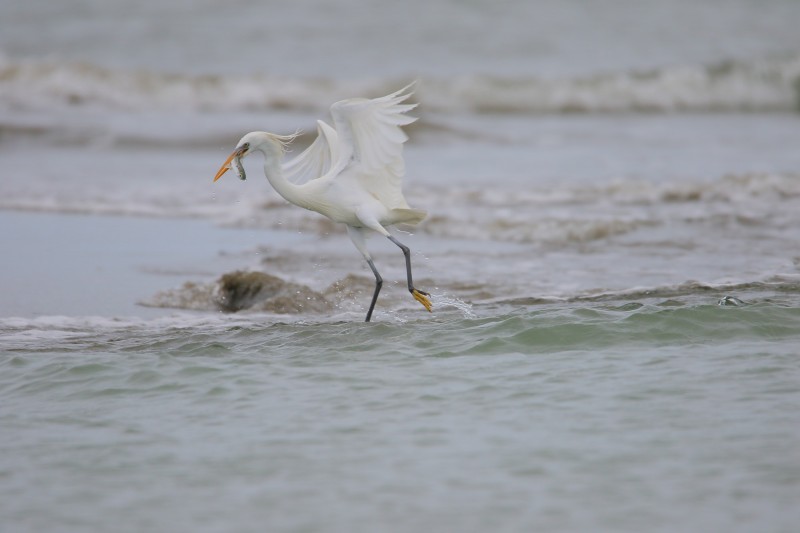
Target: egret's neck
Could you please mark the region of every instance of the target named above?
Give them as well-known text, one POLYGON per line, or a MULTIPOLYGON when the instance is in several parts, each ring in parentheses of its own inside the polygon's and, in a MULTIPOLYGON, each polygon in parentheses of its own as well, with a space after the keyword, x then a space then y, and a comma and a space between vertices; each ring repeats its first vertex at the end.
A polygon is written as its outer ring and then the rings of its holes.
POLYGON ((264 154, 264 172, 267 179, 275 190, 284 198, 288 201, 294 204, 302 207, 306 207, 305 199, 300 190, 301 187, 290 182, 284 177, 281 165, 281 160, 283 156, 283 151, 281 147, 275 143, 270 142, 261 145, 257 148, 264 154))

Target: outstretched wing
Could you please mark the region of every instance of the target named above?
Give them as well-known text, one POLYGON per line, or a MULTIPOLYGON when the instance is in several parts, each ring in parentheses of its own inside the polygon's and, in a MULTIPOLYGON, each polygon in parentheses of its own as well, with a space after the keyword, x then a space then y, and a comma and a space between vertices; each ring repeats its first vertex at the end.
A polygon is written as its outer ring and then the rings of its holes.
POLYGON ((340 101, 331 106, 331 112, 338 136, 338 152, 333 163, 334 171, 340 171, 351 165, 359 165, 359 175, 365 188, 374 194, 389 208, 401 208, 408 207, 401 190, 404 167, 402 152, 404 142, 409 139, 400 127, 415 122, 416 118, 405 114, 415 108, 417 104, 403 104, 413 93, 409 90, 412 84, 396 92, 380 98, 372 99, 357 98, 340 101))
POLYGON ((317 137, 313 143, 297 156, 281 164, 284 177, 295 184, 301 184, 326 174, 338 158, 339 154, 339 145, 337 132, 325 122, 317 120, 317 137))

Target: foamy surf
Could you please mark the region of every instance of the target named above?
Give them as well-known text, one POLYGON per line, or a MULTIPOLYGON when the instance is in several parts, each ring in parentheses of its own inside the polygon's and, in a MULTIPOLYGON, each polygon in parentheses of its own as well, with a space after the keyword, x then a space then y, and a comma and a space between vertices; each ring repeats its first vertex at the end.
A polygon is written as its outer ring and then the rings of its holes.
MULTIPOLYGON (((335 281, 322 290, 315 290, 308 286, 257 270, 226 272, 214 281, 188 281, 175 288, 159 291, 147 298, 140 300, 139 304, 148 307, 214 312, 251 314, 256 313, 267 313, 273 316, 301 316, 323 320, 329 320, 331 316, 356 313, 363 314, 374 289, 374 280, 359 275, 348 275, 335 281)), ((396 283, 388 284, 381 293, 379 305, 381 315, 401 319, 399 314, 411 310, 418 311, 416 305, 412 308, 406 291, 398 290, 396 283)), ((460 299, 443 295, 433 295, 435 311, 457 309, 466 317, 474 317, 469 304, 460 299)), ((360 264, 354 253, 353 264, 360 264)))
MULTIPOLYGON (((708 65, 683 65, 565 78, 508 77, 481 75, 440 78, 422 75, 415 95, 425 110, 452 113, 498 113, 537 114, 635 112, 661 113, 678 112, 791 112, 799 109, 800 54, 754 60, 734 60, 708 65)), ((195 75, 139 70, 122 70, 85 63, 75 63, 13 60, 6 58, 0 65, 0 109, 36 111, 76 108, 138 111, 158 109, 173 112, 202 112, 325 111, 333 101, 358 95, 367 97, 386 94, 404 83, 396 76, 376 80, 310 79, 262 75, 195 75)))
MULTIPOLYGON (((467 186, 449 187, 413 182, 407 186, 407 196, 412 204, 435 206, 429 217, 416 227, 415 232, 441 237, 524 243, 577 243, 597 241, 678 222, 701 225, 722 217, 745 226, 777 223, 775 205, 794 204, 800 197, 800 175, 792 173, 748 173, 701 181, 673 181, 617 180, 604 184, 568 185, 543 188, 531 185, 521 189, 512 187, 476 188, 467 186)), ((295 207, 279 199, 272 199, 266 185, 258 184, 257 194, 242 196, 240 189, 215 185, 213 190, 191 183, 191 179, 182 179, 171 186, 161 183, 146 188, 136 181, 109 181, 88 193, 70 186, 69 182, 47 184, 25 183, 20 188, 5 188, 0 199, 0 208, 27 211, 156 217, 205 218, 227 227, 285 230, 325 236, 342 233, 340 226, 321 216, 295 207)), ((791 210, 780 210, 781 225, 794 219, 791 210)))

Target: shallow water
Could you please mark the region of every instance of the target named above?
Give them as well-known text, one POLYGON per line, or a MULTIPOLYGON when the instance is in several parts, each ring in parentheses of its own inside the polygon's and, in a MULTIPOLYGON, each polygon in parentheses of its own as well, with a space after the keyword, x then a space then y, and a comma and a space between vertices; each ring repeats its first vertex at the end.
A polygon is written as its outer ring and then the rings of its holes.
POLYGON ((433 319, 391 323, 269 323, 257 316, 216 320, 203 317, 106 322, 76 319, 3 320, 2 425, 3 514, 15 530, 34 530, 58 523, 74 530, 175 530, 408 531, 424 528, 452 530, 663 530, 790 531, 794 527, 800 474, 796 453, 800 426, 797 352, 800 324, 796 295, 792 301, 729 307, 676 301, 482 309, 470 320, 453 311, 433 319))
MULTIPOLYGON (((678 1, 646 6, 640 2, 373 2, 282 2, 126 2, 87 0, 60 3, 31 1, 0 4, 0 265, 0 522, 4 531, 632 531, 794 531, 800 516, 800 313, 800 98, 800 3, 782 0, 678 1), (417 122, 407 130, 405 191, 411 205, 430 212, 424 223, 395 233, 412 251, 415 284, 433 295, 430 315, 407 295, 403 257, 395 245, 375 237, 368 243, 385 282, 372 324, 362 323, 373 287, 373 276, 340 227, 284 202, 265 184, 257 158, 245 159, 248 181, 211 178, 245 131, 310 132, 338 98, 385 95, 416 79, 417 122), (233 314, 220 305, 220 280, 227 275, 249 306, 233 314)), ((291 146, 291 157, 312 140, 307 132, 291 146)))

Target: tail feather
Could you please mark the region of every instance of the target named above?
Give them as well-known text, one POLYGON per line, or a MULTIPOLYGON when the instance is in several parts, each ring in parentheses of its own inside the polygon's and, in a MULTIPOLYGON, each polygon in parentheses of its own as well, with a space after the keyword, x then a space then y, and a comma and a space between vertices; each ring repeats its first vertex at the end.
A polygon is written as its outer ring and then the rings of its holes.
POLYGON ((413 225, 417 224, 426 218, 427 212, 423 210, 408 208, 396 208, 392 210, 392 214, 397 223, 404 223, 413 225))

